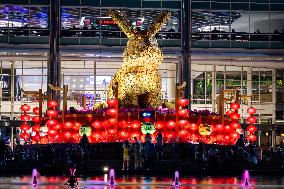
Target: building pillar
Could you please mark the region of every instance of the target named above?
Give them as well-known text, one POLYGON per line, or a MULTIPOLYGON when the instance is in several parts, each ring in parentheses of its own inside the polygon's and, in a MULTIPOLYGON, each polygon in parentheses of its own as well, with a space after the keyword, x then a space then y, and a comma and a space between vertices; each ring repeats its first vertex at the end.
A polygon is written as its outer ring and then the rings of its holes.
POLYGON ((276 132, 277 131, 273 130, 271 132, 271 142, 270 140, 271 147, 273 147, 274 148, 276 144, 276 132))
MULTIPOLYGON (((59 51, 59 43, 60 21, 60 0, 50 0, 49 19, 50 34, 49 39, 49 48, 47 65, 48 69, 47 76, 47 84, 51 84, 56 87, 61 87, 61 65, 59 51)), ((47 92, 48 96, 57 101, 59 105, 57 109, 60 109, 60 105, 61 99, 59 90, 53 91, 48 85, 47 87, 47 92)))
POLYGON ((258 130, 257 133, 257 144, 260 148, 261 142, 261 130, 258 130))
MULTIPOLYGON (((181 69, 182 75, 182 81, 185 81, 186 83, 185 91, 184 96, 186 98, 191 99, 191 9, 190 4, 191 0, 182 0, 182 9, 181 7, 182 13, 182 61, 181 69)), ((190 104, 189 107, 190 109, 190 104)))
POLYGON ((176 71, 175 73, 176 66, 175 64, 169 63, 168 65, 167 63, 167 68, 168 76, 167 81, 168 79, 167 85, 167 89, 166 94, 167 92, 167 98, 169 102, 173 101, 174 102, 176 91, 175 92, 176 88, 176 71))

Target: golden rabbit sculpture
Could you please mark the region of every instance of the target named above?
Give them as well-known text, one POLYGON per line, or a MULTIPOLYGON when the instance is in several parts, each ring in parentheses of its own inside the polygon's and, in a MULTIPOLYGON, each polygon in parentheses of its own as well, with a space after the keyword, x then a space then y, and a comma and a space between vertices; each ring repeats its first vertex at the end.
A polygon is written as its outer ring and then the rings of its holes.
POLYGON ((109 14, 127 36, 128 38, 127 46, 124 50, 123 57, 123 64, 116 73, 109 86, 108 91, 108 97, 114 97, 115 93, 112 86, 116 83, 118 88, 117 95, 122 106, 131 107, 138 107, 142 108, 159 106, 161 103, 161 77, 158 71, 158 67, 163 61, 163 55, 161 49, 159 49, 155 36, 162 26, 170 17, 170 12, 166 11, 162 12, 150 26, 148 29, 142 31, 133 27, 129 20, 119 13, 118 11, 110 10, 109 14))

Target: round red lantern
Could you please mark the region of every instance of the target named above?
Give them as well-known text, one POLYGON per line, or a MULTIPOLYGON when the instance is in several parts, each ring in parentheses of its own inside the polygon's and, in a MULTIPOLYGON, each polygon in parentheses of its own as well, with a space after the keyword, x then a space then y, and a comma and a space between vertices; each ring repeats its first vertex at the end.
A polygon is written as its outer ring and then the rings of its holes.
POLYGON ((54 127, 53 125, 53 129, 57 130, 61 130, 62 129, 62 125, 60 123, 56 124, 54 127))
POLYGON ((180 109, 182 110, 178 110, 178 114, 180 117, 184 117, 188 115, 189 113, 190 112, 186 109, 180 109))
POLYGON ((108 99, 107 102, 108 106, 110 106, 115 107, 113 106, 117 105, 118 101, 116 99, 112 98, 110 99, 108 99))
POLYGON ((101 139, 102 135, 100 132, 93 132, 91 135, 93 139, 97 140, 101 139))
POLYGON ((140 128, 141 124, 141 122, 137 120, 135 120, 130 123, 131 128, 135 129, 140 128))
POLYGON ((240 114, 236 113, 232 113, 231 115, 230 113, 230 118, 233 119, 238 120, 236 119, 240 119, 240 114))
POLYGON ((34 109, 33 107, 33 112, 37 115, 39 115, 39 109, 40 108, 36 107, 34 109))
POLYGON ((21 120, 26 122, 30 120, 30 116, 26 114, 22 114, 20 117, 21 120))
POLYGON ((72 134, 72 138, 76 141, 80 141, 79 140, 81 137, 79 133, 80 132, 76 132, 72 134))
MULTIPOLYGON (((63 133, 63 138, 66 140, 70 140, 72 136, 72 135, 70 131, 67 131, 63 133)), ((78 132, 78 134, 79 134, 79 133, 78 132)))
POLYGON ((38 116, 34 116, 32 119, 33 122, 35 123, 39 123, 40 121, 40 117, 38 116))
POLYGON ((40 131, 40 125, 37 124, 32 127, 32 131, 33 131, 37 133, 41 132, 40 131))
POLYGON ((189 100, 187 99, 178 99, 178 105, 183 106, 185 106, 189 104, 189 100))
POLYGON ((236 103, 231 103, 230 106, 231 109, 238 110, 240 108, 240 104, 235 102, 236 103))
POLYGON ((58 121, 54 119, 51 119, 47 121, 46 124, 49 128, 53 127, 58 124, 58 121))
POLYGON ((102 126, 101 122, 99 121, 96 121, 92 122, 91 126, 96 129, 100 129, 102 126))
POLYGON ((130 138, 135 138, 133 137, 140 138, 140 135, 142 135, 138 132, 131 132, 130 134, 130 138))
POLYGON ((21 111, 22 111, 26 112, 30 110, 30 106, 26 104, 21 105, 21 109, 20 107, 21 111))
POLYGON ((73 128, 73 123, 71 122, 65 122, 63 128, 64 126, 64 129, 68 130, 72 128, 73 128))
POLYGON ((128 122, 124 120, 118 122, 118 126, 121 128, 127 128, 128 126, 128 122))
POLYGON ((31 136, 27 133, 25 132, 20 134, 20 138, 24 139, 25 140, 29 139, 30 137, 31 136))
POLYGON ((173 121, 171 120, 167 122, 166 125, 168 128, 172 129, 176 127, 176 123, 173 121))
POLYGON ((247 127, 247 131, 251 132, 249 133, 252 134, 257 131, 257 130, 256 126, 252 125, 251 125, 247 127))
POLYGON ((40 138, 40 144, 47 144, 48 142, 48 138, 45 136, 41 137, 40 138))
POLYGON ((116 135, 117 131, 116 129, 110 129, 108 132, 110 136, 112 136, 116 135))
POLYGON ((188 125, 190 123, 186 120, 179 120, 178 123, 179 126, 183 127, 188 125))
POLYGON ((255 142, 257 139, 256 135, 248 135, 247 138, 248 142, 249 141, 255 142))
POLYGON ((165 136, 167 139, 171 139, 175 138, 176 134, 175 136, 175 132, 171 131, 167 131, 165 134, 165 136))
POLYGON ((256 109, 252 107, 251 107, 247 109, 247 113, 251 115, 256 113, 256 109))
POLYGON ((231 134, 230 132, 230 137, 234 140, 238 139, 240 135, 238 135, 240 134, 236 132, 232 132, 231 134))
POLYGON ((194 133, 192 134, 191 134, 189 138, 190 138, 191 141, 198 141, 199 139, 199 135, 198 135, 194 133))
POLYGON ((53 137, 56 142, 62 142, 62 138, 61 134, 58 133, 53 137))
POLYGON ((222 132, 224 128, 222 124, 217 124, 215 127, 216 131, 220 133, 221 132, 222 132))
POLYGON ((233 129, 237 129, 241 128, 240 124, 236 122, 232 123, 230 125, 233 129))
POLYGON ((235 112, 232 110, 228 110, 226 113, 227 116, 229 116, 233 113, 235 112))
POLYGON ((253 124, 257 122, 257 121, 256 117, 252 116, 250 117, 249 117, 246 119, 249 124, 253 124))
POLYGON ((110 128, 111 126, 112 125, 107 122, 109 121, 104 121, 101 123, 103 128, 106 129, 110 128))
POLYGON ((181 130, 178 132, 178 136, 183 139, 184 138, 185 138, 188 133, 186 130, 181 130))
POLYGON ((29 125, 24 123, 25 124, 21 124, 20 127, 20 129, 26 132, 27 131, 31 128, 30 127, 29 125))
POLYGON ((32 140, 35 141, 39 141, 40 137, 40 136, 41 135, 37 134, 33 136, 32 135, 32 140))
POLYGON ((156 123, 154 124, 156 129, 161 129, 165 126, 164 125, 162 121, 156 121, 158 122, 154 122, 156 123))
POLYGON ((58 103, 54 100, 49 101, 47 102, 47 106, 50 108, 54 108, 58 106, 58 103))
POLYGON ((129 134, 128 132, 124 131, 120 131, 119 134, 120 138, 125 140, 126 139, 128 138, 129 134))
POLYGON ((59 113, 55 110, 48 110, 47 113, 48 116, 51 117, 56 117, 58 114, 59 113))
POLYGON ((75 122, 73 126, 73 129, 78 131, 79 129, 80 131, 80 126, 81 128, 82 124, 78 122, 75 122))
POLYGON ((117 109, 111 108, 107 110, 107 114, 110 116, 116 116, 118 113, 118 111, 116 110, 117 109))
POLYGON ((49 129, 47 133, 49 135, 47 136, 53 137, 57 134, 59 133, 57 131, 53 129, 49 129))
POLYGON ((111 118, 107 120, 108 125, 113 126, 115 126, 117 123, 117 119, 113 118, 111 118))
POLYGON ((226 125, 225 127, 224 125, 224 132, 229 133, 230 131, 231 133, 233 129, 232 128, 230 125, 226 125))
POLYGON ((193 123, 191 124, 190 125, 190 130, 195 131, 199 129, 199 126, 197 124, 193 123))

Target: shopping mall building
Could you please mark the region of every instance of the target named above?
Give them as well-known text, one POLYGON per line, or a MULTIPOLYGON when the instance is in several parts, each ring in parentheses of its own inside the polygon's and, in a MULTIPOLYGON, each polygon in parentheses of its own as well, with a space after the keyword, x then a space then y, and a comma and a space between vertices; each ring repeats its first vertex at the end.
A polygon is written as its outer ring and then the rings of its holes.
POLYGON ((114 75, 123 62, 123 51, 127 43, 127 37, 118 27, 108 14, 109 9, 118 10, 125 15, 134 26, 143 30, 164 10, 171 11, 171 19, 165 24, 156 36, 158 43, 164 54, 164 60, 159 69, 162 79, 162 94, 165 101, 173 101, 175 97, 175 89, 176 83, 187 81, 185 96, 191 99, 191 109, 208 109, 212 111, 217 111, 217 99, 224 89, 239 89, 241 94, 250 98, 242 101, 241 109, 242 121, 245 128, 246 108, 252 106, 257 109, 257 113, 260 142, 264 145, 274 145, 284 139, 284 125, 284 111, 283 76, 284 62, 284 0, 127 0, 2 0, 0 6, 0 94, 1 138, 10 137, 11 127, 15 127, 14 122, 9 120, 19 120, 20 104, 27 103, 33 107, 37 105, 33 97, 23 95, 28 91, 37 91, 41 88, 44 93, 48 92, 48 83, 68 85, 68 107, 80 108, 82 94, 91 94, 95 97, 94 101, 99 102, 106 99, 108 85, 114 75))

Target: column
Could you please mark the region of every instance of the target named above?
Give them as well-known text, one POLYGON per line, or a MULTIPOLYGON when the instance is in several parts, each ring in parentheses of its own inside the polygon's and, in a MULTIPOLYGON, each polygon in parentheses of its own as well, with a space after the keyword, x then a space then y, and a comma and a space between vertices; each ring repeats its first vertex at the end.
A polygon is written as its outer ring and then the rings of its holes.
POLYGON ((271 132, 271 146, 274 148, 276 144, 276 132, 277 131, 273 130, 271 132))
POLYGON ((260 146, 261 144, 261 130, 258 130, 257 133, 257 145, 260 146))
MULTIPOLYGON (((55 86, 56 87, 61 87, 61 65, 59 51, 59 42, 60 20, 60 0, 50 0, 49 17, 49 25, 50 29, 49 42, 49 48, 47 64, 48 69, 47 76, 47 84, 51 84, 55 86)), ((60 91, 53 91, 48 85, 47 88, 47 92, 48 94, 52 99, 57 101, 59 105, 58 107, 60 108, 60 91)))
POLYGON ((274 68, 272 71, 272 124, 275 124, 276 118, 276 71, 274 68))
POLYGON ((176 68, 176 64, 172 63, 168 63, 167 66, 168 76, 167 81, 168 79, 167 86, 168 84, 167 88, 167 92, 166 90, 169 103, 171 101, 173 101, 174 102, 176 91, 175 92, 176 86, 175 88, 176 84, 176 71, 175 73, 176 68))
POLYGON ((182 10, 181 8, 182 14, 182 63, 181 67, 182 77, 181 76, 182 80, 186 82, 185 94, 185 98, 191 99, 191 52, 191 15, 190 0, 182 0, 182 10))

